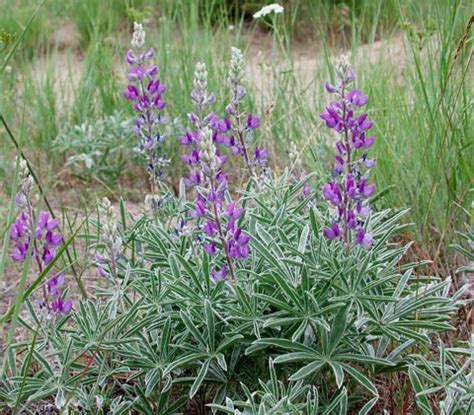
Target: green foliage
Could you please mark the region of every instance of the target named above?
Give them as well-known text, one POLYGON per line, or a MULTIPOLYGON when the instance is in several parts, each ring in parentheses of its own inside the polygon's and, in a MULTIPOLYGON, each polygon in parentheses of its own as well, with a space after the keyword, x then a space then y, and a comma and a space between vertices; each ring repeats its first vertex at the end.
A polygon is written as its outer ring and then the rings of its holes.
MULTIPOLYGON (((355 409, 368 414, 379 398, 378 386, 372 380, 388 373, 409 371, 419 398, 433 392, 422 372, 431 364, 416 350, 424 350, 440 333, 450 330, 449 317, 461 305, 460 292, 449 298, 450 281, 413 273, 419 264, 399 264, 407 249, 389 242, 390 238, 404 227, 398 224, 403 213, 381 212, 372 216, 370 225, 374 230, 375 246, 367 251, 357 247, 347 251, 338 243, 329 242, 320 234, 327 222, 326 215, 313 205, 312 198, 301 198, 302 182, 291 186, 282 179, 255 194, 253 190, 245 196, 252 248, 250 260, 237 266, 238 281, 215 283, 209 275, 214 259, 203 253, 187 235, 176 236, 172 220, 170 229, 143 215, 137 220, 126 214, 122 222, 122 237, 127 249, 120 258, 118 279, 99 280, 95 300, 81 301, 71 316, 43 324, 31 305, 29 319, 21 320, 29 332, 39 332, 33 339, 12 344, 6 373, 11 373, 0 391, 6 406, 20 402, 20 408, 54 395, 56 407, 77 411, 110 413, 125 408, 141 413, 168 413, 194 405, 230 413, 237 410, 258 413, 281 411, 292 413, 346 413, 355 409), (54 355, 55 367, 50 363, 54 355)), ((463 396, 458 405, 464 405, 466 389, 454 389, 463 396)), ((94 232, 85 237, 90 241, 98 236, 94 232)))
POLYGON ((429 397, 435 397, 436 407, 437 412, 444 414, 466 414, 471 413, 474 409, 474 391, 472 383, 472 361, 469 360, 472 356, 472 351, 469 347, 465 348, 447 348, 444 344, 440 343, 439 348, 439 362, 434 362, 428 361, 424 356, 420 355, 416 356, 414 363, 409 367, 409 376, 416 394, 418 407, 422 410, 424 414, 429 414, 433 413, 433 408, 430 404, 429 397))
POLYGON ((69 169, 71 173, 85 180, 96 180, 101 183, 105 183, 109 187, 114 186, 125 168, 127 167, 126 160, 132 154, 132 150, 135 145, 135 141, 132 131, 133 119, 126 119, 119 111, 92 124, 87 122, 75 126, 70 130, 64 132, 53 141, 53 150, 63 154, 69 155, 65 164, 65 168, 69 169))

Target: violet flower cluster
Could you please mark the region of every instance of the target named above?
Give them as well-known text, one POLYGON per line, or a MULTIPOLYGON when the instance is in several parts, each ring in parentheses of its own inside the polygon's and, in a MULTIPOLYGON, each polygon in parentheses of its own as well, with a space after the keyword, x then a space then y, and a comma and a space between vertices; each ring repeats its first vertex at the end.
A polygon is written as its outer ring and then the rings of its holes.
POLYGON ((96 251, 95 256, 95 260, 99 276, 102 277, 112 277, 112 279, 116 279, 118 275, 118 263, 122 250, 122 239, 120 235, 117 218, 113 207, 111 203, 107 198, 103 198, 102 202, 99 205, 99 214, 101 221, 102 228, 100 234, 100 242, 103 247, 102 252, 96 251))
POLYGON ((129 66, 128 79, 130 83, 124 93, 125 97, 133 103, 133 108, 136 113, 136 118, 134 130, 140 141, 137 151, 147 157, 147 170, 150 176, 151 190, 154 195, 158 189, 159 182, 164 176, 164 168, 169 164, 169 160, 159 155, 158 146, 165 141, 165 137, 160 132, 158 127, 166 121, 161 111, 166 107, 162 97, 168 87, 158 79, 159 68, 154 63, 155 52, 153 48, 145 51, 145 33, 141 24, 135 22, 133 37, 131 43, 132 49, 127 52, 126 59, 129 66))
POLYGON ((228 177, 223 168, 227 160, 227 156, 222 153, 219 144, 226 145, 222 137, 229 129, 229 122, 228 118, 220 119, 212 112, 206 113, 206 108, 217 100, 214 94, 208 92, 208 76, 205 64, 199 62, 196 66, 191 97, 196 109, 196 113, 190 113, 188 117, 194 128, 178 138, 181 144, 190 148, 190 152, 182 157, 184 163, 190 167, 190 174, 183 180, 188 188, 195 187, 198 193, 195 207, 190 212, 191 217, 198 220, 199 237, 203 244, 204 250, 210 255, 219 255, 225 258, 225 263, 211 273, 215 280, 223 280, 229 272, 233 280, 236 278, 233 260, 246 259, 249 254, 249 238, 236 223, 244 211, 233 202, 226 203, 226 196, 228 185, 228 177))
MULTIPOLYGON (((43 272, 46 268, 56 256, 57 251, 63 240, 63 236, 58 230, 59 223, 57 219, 52 218, 48 212, 42 211, 39 215, 36 222, 36 218, 31 201, 32 195, 33 181, 25 161, 21 160, 20 182, 19 191, 16 196, 16 204, 21 210, 10 229, 10 240, 13 244, 14 248, 11 254, 11 258, 16 262, 23 263, 27 258, 29 253, 37 265, 39 273, 43 272)), ((43 286, 43 303, 49 310, 65 314, 69 313, 72 307, 72 299, 64 300, 60 294, 59 287, 64 283, 64 275, 55 276, 43 286)))
POLYGON ((368 200, 375 192, 375 185, 369 182, 369 172, 375 165, 375 160, 368 159, 368 149, 373 146, 375 139, 368 131, 374 126, 366 113, 356 114, 357 109, 367 104, 369 98, 359 90, 349 88, 355 77, 355 73, 346 57, 342 57, 336 66, 337 85, 326 84, 327 93, 336 95, 337 100, 332 102, 321 115, 328 128, 333 129, 339 138, 336 144, 337 153, 335 166, 333 172, 333 179, 323 187, 323 196, 335 208, 336 212, 332 225, 324 230, 324 234, 329 240, 342 239, 347 246, 353 240, 364 248, 369 248, 373 242, 372 234, 365 231, 365 223, 371 210, 368 200), (351 234, 356 235, 353 239, 351 234))
POLYGON ((258 116, 248 113, 242 108, 246 94, 246 90, 243 83, 245 75, 243 55, 240 49, 232 46, 231 53, 231 59, 228 79, 231 95, 230 103, 225 107, 229 118, 226 118, 228 134, 225 136, 219 134, 217 142, 223 144, 227 147, 231 148, 233 153, 242 156, 251 175, 255 177, 255 167, 262 167, 267 164, 268 154, 268 150, 255 146, 252 150, 253 136, 254 132, 260 125, 260 120, 258 116))

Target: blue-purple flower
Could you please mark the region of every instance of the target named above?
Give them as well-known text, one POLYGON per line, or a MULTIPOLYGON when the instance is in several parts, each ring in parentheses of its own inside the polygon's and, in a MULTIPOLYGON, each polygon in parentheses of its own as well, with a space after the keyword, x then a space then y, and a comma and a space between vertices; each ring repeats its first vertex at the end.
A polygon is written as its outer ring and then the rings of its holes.
POLYGON ((49 264, 56 255, 57 249, 62 242, 62 234, 56 231, 58 224, 57 220, 51 218, 48 212, 40 212, 37 226, 34 233, 32 231, 34 220, 31 215, 31 209, 21 211, 16 220, 10 228, 10 239, 14 244, 15 248, 10 257, 17 262, 23 262, 26 258, 30 243, 33 239, 32 255, 43 265, 49 264))
POLYGON ((72 310, 73 303, 71 298, 65 299, 61 296, 60 289, 63 284, 65 280, 64 274, 60 274, 52 277, 46 284, 46 304, 50 310, 59 313, 63 314, 67 314, 72 310))

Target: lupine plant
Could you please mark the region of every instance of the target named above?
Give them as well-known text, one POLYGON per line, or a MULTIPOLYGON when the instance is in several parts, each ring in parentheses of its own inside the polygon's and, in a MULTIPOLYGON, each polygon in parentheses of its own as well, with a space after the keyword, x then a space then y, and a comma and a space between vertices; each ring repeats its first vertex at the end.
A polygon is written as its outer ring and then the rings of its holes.
MULTIPOLYGON (((10 228, 10 240, 13 246, 11 257, 15 262, 21 263, 26 260, 27 255, 31 255, 33 261, 36 266, 38 275, 42 273, 56 255, 57 251, 63 240, 62 234, 57 231, 58 225, 58 220, 52 218, 49 212, 42 211, 37 215, 33 206, 34 190, 34 182, 24 158, 20 162, 20 182, 19 191, 16 196, 16 203, 20 211, 15 221, 10 228)), ((51 311, 65 314, 69 313, 72 307, 72 298, 65 299, 61 296, 60 289, 64 282, 65 278, 64 274, 58 273, 42 286, 43 298, 38 303, 39 307, 51 311)))
POLYGON ((63 132, 56 137, 53 143, 53 150, 68 156, 64 166, 68 173, 85 180, 95 180, 112 188, 116 185, 121 175, 128 167, 126 162, 136 145, 136 137, 132 130, 135 123, 135 118, 126 116, 122 111, 116 111, 112 114, 94 121, 86 121, 63 132))
MULTIPOLYGON (((182 160, 190 167, 180 199, 193 195, 193 203, 181 203, 166 224, 132 216, 120 205, 120 225, 110 202, 104 200, 99 209, 98 236, 92 232, 84 237, 97 240, 94 262, 99 267, 98 290, 87 300, 82 300, 47 336, 41 332, 36 340, 17 343, 9 352, 13 376, 0 384, 0 407, 25 409, 34 403, 43 411, 53 406, 60 412, 124 414, 223 413, 235 414, 264 413, 312 414, 381 413, 394 396, 393 383, 398 384, 401 402, 415 401, 426 414, 437 409, 427 397, 440 397, 447 414, 467 413, 472 404, 465 364, 455 364, 451 353, 465 352, 464 348, 440 348, 440 356, 432 356, 433 345, 451 328, 450 317, 464 304, 463 291, 453 291, 450 278, 443 280, 422 274, 422 264, 402 261, 409 247, 396 244, 394 237, 406 226, 398 224, 405 211, 378 211, 362 214, 374 189, 364 171, 372 166, 365 151, 374 139, 365 136, 372 125, 365 115, 355 115, 355 110, 367 102, 367 97, 357 90, 347 90, 355 76, 346 59, 337 65, 338 84, 326 88, 339 98, 322 115, 337 135, 337 161, 333 179, 323 187, 323 196, 303 189, 309 179, 301 174, 267 180, 268 192, 245 190, 239 205, 227 187, 233 178, 226 170, 226 158, 235 146, 245 159, 239 133, 244 140, 253 130, 236 94, 232 99, 231 118, 221 118, 208 109, 218 97, 207 90, 208 76, 205 65, 197 64, 191 97, 196 110, 189 115, 192 128, 178 139, 187 151, 182 160), (103 296, 104 277, 113 282, 113 292, 103 296), (225 144, 231 136, 238 138, 229 148, 225 144)), ((23 231, 28 212, 19 218, 12 237, 19 260, 37 228, 29 224, 29 234, 23 231)), ((54 241, 56 223, 44 214, 39 219, 37 241, 54 241)), ((53 246, 41 244, 34 254, 48 261, 53 246)), ((56 295, 60 276, 44 289, 56 295)), ((242 170, 253 167, 249 157, 242 170)), ((230 71, 235 73, 237 51, 230 71)))

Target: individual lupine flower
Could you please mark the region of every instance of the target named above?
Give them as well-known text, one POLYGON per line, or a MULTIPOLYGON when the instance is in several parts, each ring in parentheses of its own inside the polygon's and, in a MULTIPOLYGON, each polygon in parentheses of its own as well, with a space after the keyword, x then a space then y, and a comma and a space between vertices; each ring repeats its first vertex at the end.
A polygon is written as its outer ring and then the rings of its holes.
POLYGON ((64 314, 68 314, 71 310, 73 305, 72 299, 70 298, 66 300, 65 300, 61 297, 57 296, 50 304, 50 309, 58 313, 64 314))
POLYGON ((364 229, 363 228, 359 228, 356 234, 356 239, 357 243, 361 245, 362 247, 367 249, 368 248, 373 244, 373 238, 371 234, 370 233, 366 233, 364 229))
POLYGON ((339 206, 342 201, 342 196, 339 187, 338 183, 336 181, 332 181, 323 186, 323 194, 324 198, 330 202, 335 206, 339 206))
POLYGON ((228 270, 226 266, 224 265, 222 265, 220 269, 216 270, 211 272, 211 275, 214 281, 216 282, 220 281, 225 280, 228 273, 228 270))
POLYGON ((342 236, 342 233, 340 229, 338 224, 335 221, 331 226, 331 227, 324 229, 323 234, 324 232, 325 237, 331 240, 338 238, 342 236))
POLYGON ((50 263, 56 255, 57 249, 62 242, 62 234, 55 231, 58 226, 58 220, 50 218, 49 212, 40 212, 38 223, 34 234, 32 231, 33 219, 28 211, 21 211, 16 220, 10 229, 10 240, 15 243, 15 248, 10 257, 17 262, 23 262, 26 258, 30 243, 33 239, 34 243, 32 250, 32 254, 35 258, 40 268, 40 273, 44 267, 50 263))
POLYGON ((63 284, 65 280, 64 274, 60 274, 52 277, 46 284, 46 293, 47 299, 46 304, 50 310, 59 313, 63 314, 67 314, 72 310, 73 303, 71 298, 66 299, 62 298, 60 292, 60 288, 63 284))
POLYGON ((130 83, 124 92, 124 97, 133 103, 133 108, 136 113, 134 132, 139 137, 139 145, 136 150, 141 154, 145 155, 147 162, 147 171, 150 176, 151 188, 153 195, 158 189, 158 183, 164 176, 164 171, 169 162, 167 158, 159 155, 158 147, 165 141, 165 136, 160 133, 160 125, 165 123, 166 119, 161 113, 165 106, 163 95, 167 89, 166 85, 162 83, 158 77, 159 69, 154 63, 155 52, 153 48, 145 51, 145 33, 141 24, 135 22, 132 43, 132 49, 127 52, 126 59, 129 66, 128 79, 130 83))
POLYGON ((253 160, 255 164, 261 166, 265 166, 267 163, 268 154, 268 149, 261 149, 257 147, 255 147, 254 152, 254 156, 253 160))
POLYGON ((374 125, 366 113, 356 115, 356 110, 368 103, 368 97, 359 90, 348 88, 355 78, 355 72, 352 68, 347 57, 343 56, 336 65, 335 69, 337 80, 336 86, 326 82, 326 91, 337 96, 338 100, 331 103, 321 115, 328 128, 333 129, 340 137, 336 143, 336 161, 333 172, 334 179, 324 185, 322 191, 324 198, 330 202, 336 209, 337 215, 332 225, 324 230, 324 234, 329 240, 342 238, 347 246, 352 240, 366 249, 373 244, 373 235, 365 230, 365 223, 371 210, 368 200, 375 192, 375 185, 368 182, 369 172, 375 165, 375 160, 369 159, 367 151, 375 142, 375 136, 369 136, 368 132, 374 125), (353 231, 354 237, 350 238, 353 231))
POLYGON ((223 141, 224 145, 232 149, 233 154, 242 156, 251 175, 255 177, 255 167, 259 166, 261 167, 267 165, 268 150, 256 147, 252 152, 251 149, 254 131, 260 126, 260 118, 254 114, 248 113, 242 108, 246 94, 246 90, 244 86, 244 81, 245 73, 243 55, 240 49, 232 46, 231 53, 231 59, 228 80, 231 93, 231 99, 225 110, 228 113, 227 134, 223 141))
POLYGON ((101 252, 97 251, 94 256, 96 265, 98 270, 99 276, 103 277, 111 275, 113 279, 116 278, 118 274, 118 263, 122 250, 122 240, 119 229, 118 222, 114 209, 111 203, 107 198, 103 198, 102 202, 99 205, 99 218, 100 216, 102 226, 100 234, 100 241, 105 248, 101 252))

